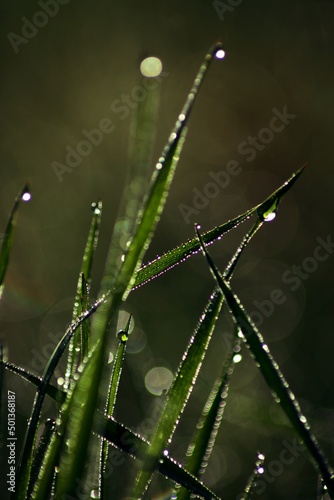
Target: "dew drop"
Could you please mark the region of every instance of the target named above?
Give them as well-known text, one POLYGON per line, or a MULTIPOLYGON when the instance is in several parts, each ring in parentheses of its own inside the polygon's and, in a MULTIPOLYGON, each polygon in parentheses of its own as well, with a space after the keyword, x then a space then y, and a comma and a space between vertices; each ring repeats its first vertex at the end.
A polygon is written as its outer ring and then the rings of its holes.
POLYGON ((99 206, 99 203, 93 202, 91 205, 91 209, 94 214, 99 215, 101 212, 101 210, 99 206))
POLYGON ((224 50, 222 49, 218 49, 215 54, 215 57, 218 59, 222 59, 224 58, 226 54, 224 50))
POLYGON ((242 360, 242 355, 240 354, 235 354, 233 357, 233 361, 235 364, 238 363, 242 360))
POLYGON ((27 202, 31 200, 32 196, 29 190, 28 189, 27 187, 22 194, 21 197, 22 201, 23 201, 27 202))
POLYGON ((277 215, 275 211, 274 211, 270 213, 269 214, 264 216, 264 220, 265 222, 269 222, 275 219, 276 215, 277 215))
POLYGON ((185 120, 186 116, 185 114, 181 114, 178 116, 178 120, 182 122, 183 121, 185 120))
POLYGON ((263 466, 261 466, 257 468, 258 475, 259 474, 263 474, 264 473, 264 469, 263 466))
POLYGON ((118 339, 122 342, 125 343, 128 339, 128 335, 126 331, 124 330, 120 330, 117 334, 118 339))

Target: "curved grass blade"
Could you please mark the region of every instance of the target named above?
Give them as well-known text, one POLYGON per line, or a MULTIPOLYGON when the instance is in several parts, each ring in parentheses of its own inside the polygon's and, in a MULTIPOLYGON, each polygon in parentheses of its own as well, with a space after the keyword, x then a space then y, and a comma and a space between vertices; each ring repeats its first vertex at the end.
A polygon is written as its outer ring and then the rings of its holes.
POLYGON ((3 291, 4 284, 3 284, 9 261, 13 240, 14 231, 19 205, 21 201, 29 201, 31 197, 27 183, 16 197, 5 231, 5 232, 2 236, 2 243, 0 253, 0 299, 1 299, 3 291))
MULTIPOLYGON (((267 198, 263 202, 231 220, 213 229, 202 234, 202 238, 207 246, 234 228, 244 221, 249 219, 255 212, 261 221, 265 221, 270 212, 277 209, 279 203, 284 196, 292 186, 304 170, 307 165, 303 165, 300 169, 293 173, 289 179, 267 198)), ((158 257, 151 262, 143 266, 138 270, 134 284, 133 289, 139 287, 162 274, 200 251, 200 245, 198 238, 194 238, 158 257)))
MULTIPOLYGON (((72 318, 74 321, 89 305, 89 290, 90 286, 92 265, 98 242, 102 211, 102 201, 92 203, 91 208, 93 213, 90 227, 81 265, 77 286, 75 301, 73 309, 72 318)), ((74 335, 69 344, 69 350, 65 375, 65 381, 64 388, 67 389, 77 368, 87 354, 89 349, 89 338, 90 334, 87 320, 80 325, 80 329, 74 335)))
MULTIPOLYGON (((186 470, 196 477, 201 477, 206 469, 210 456, 212 452, 222 419, 226 403, 228 392, 230 379, 233 373, 235 363, 234 360, 236 354, 240 349, 240 339, 237 334, 236 328, 235 339, 222 371, 222 374, 216 381, 203 410, 202 415, 197 425, 197 430, 192 441, 187 450, 187 457, 185 465, 186 470)), ((180 500, 189 500, 192 492, 182 487, 176 491, 175 499, 180 500)))
MULTIPOLYGON (((130 328, 132 316, 130 314, 128 321, 124 330, 120 330, 117 335, 119 340, 119 343, 114 362, 110 380, 107 399, 104 414, 111 417, 113 415, 119 386, 122 369, 130 328)), ((109 443, 104 440, 101 444, 101 454, 100 465, 101 469, 100 474, 100 499, 104 498, 104 477, 107 464, 109 447, 109 443)))
POLYGON ((254 491, 255 485, 256 487, 256 482, 260 476, 264 473, 264 469, 263 464, 264 466, 265 455, 259 452, 257 456, 257 458, 254 469, 248 480, 247 484, 243 493, 241 497, 237 497, 241 500, 250 500, 254 491))
MULTIPOLYGON (((98 411, 96 420, 94 424, 93 431, 118 449, 136 459, 138 459, 138 451, 141 445, 148 447, 148 443, 140 436, 110 417, 106 417, 98 411)), ((200 495, 204 498, 217 498, 214 494, 197 479, 190 474, 179 464, 171 457, 163 456, 159 462, 158 470, 161 474, 191 490, 192 493, 200 495)), ((3 361, 3 366, 12 372, 17 374, 37 387, 41 386, 42 378, 28 372, 24 369, 3 361)), ((64 390, 49 384, 47 387, 47 395, 60 404, 64 403, 67 395, 64 390)), ((42 467, 48 470, 52 470, 51 479, 53 474, 53 469, 44 464, 42 467)), ((40 484, 34 489, 41 491, 40 484)), ((57 462, 55 460, 50 460, 48 464, 57 462)), ((41 494, 41 498, 43 498, 44 490, 41 494)))
POLYGON ((288 384, 271 354, 269 348, 265 343, 262 336, 255 325, 247 314, 236 294, 234 294, 230 286, 217 269, 206 249, 203 241, 198 233, 203 252, 208 262, 210 269, 222 292, 235 322, 240 328, 243 334, 244 339, 259 367, 262 374, 273 394, 275 399, 281 406, 292 426, 304 444, 308 451, 313 462, 318 469, 327 487, 330 497, 334 499, 334 475, 318 443, 316 438, 312 432, 306 418, 302 413, 298 403, 288 384))
MULTIPOLYGON (((75 408, 79 415, 98 402, 98 390, 102 375, 102 370, 107 342, 108 327, 111 319, 118 310, 121 303, 127 296, 132 287, 136 271, 140 267, 143 256, 148 247, 163 209, 184 141, 186 132, 186 124, 189 118, 195 99, 211 60, 218 49, 216 44, 207 56, 199 71, 181 114, 157 164, 152 176, 151 185, 148 196, 145 201, 135 229, 133 238, 129 241, 127 250, 123 257, 121 266, 116 278, 109 271, 114 268, 107 262, 106 270, 102 285, 102 293, 106 290, 113 290, 112 298, 108 298, 104 306, 100 308, 94 318, 92 332, 93 346, 98 346, 90 362, 94 368, 94 379, 98 381, 95 386, 90 385, 90 390, 85 392, 80 400, 80 407, 75 408)), ((72 472, 83 466, 88 449, 81 446, 80 432, 73 425, 68 434, 64 454, 66 458, 62 461, 56 485, 56 496, 66 488, 72 493, 75 487, 75 479, 72 472), (81 449, 80 454, 76 452, 76 445, 81 449), (67 444, 72 442, 71 451, 67 444), (57 492, 57 484, 61 486, 57 492), (74 439, 70 440, 72 432, 74 439)), ((87 411, 91 418, 90 425, 93 426, 93 412, 87 411)), ((88 430, 88 420, 87 425, 81 432, 88 430)))

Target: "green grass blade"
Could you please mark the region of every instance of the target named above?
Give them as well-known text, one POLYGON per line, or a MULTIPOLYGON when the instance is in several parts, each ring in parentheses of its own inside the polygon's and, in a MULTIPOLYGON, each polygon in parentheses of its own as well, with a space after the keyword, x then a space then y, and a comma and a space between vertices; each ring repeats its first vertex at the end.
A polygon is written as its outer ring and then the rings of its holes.
MULTIPOLYGON (((23 379, 30 382, 32 384, 38 389, 43 383, 43 378, 33 374, 25 369, 12 364, 5 361, 1 361, 1 365, 13 373, 17 374, 23 379)), ((66 398, 66 392, 59 389, 53 385, 49 383, 46 389, 46 394, 54 400, 58 405, 62 405, 66 398)))
POLYGON ((204 254, 208 262, 210 269, 224 296, 234 320, 243 333, 243 337, 253 356, 264 378, 272 392, 275 399, 281 406, 292 426, 307 449, 313 461, 321 474, 324 481, 327 487, 330 497, 334 499, 334 478, 333 473, 318 443, 316 438, 312 432, 306 418, 302 413, 299 405, 288 384, 271 354, 268 347, 259 331, 246 312, 236 294, 234 294, 230 286, 227 282, 221 275, 209 255, 200 236, 199 236, 204 254))
MULTIPOLYGON (((244 221, 249 219, 255 213, 258 215, 259 219, 263 221, 271 211, 276 210, 280 201, 296 181, 306 167, 306 164, 297 171, 275 191, 271 195, 258 205, 250 209, 244 213, 219 226, 202 234, 202 238, 207 246, 234 228, 244 221)), ((134 289, 146 283, 167 271, 171 269, 176 265, 186 260, 186 259, 200 251, 200 244, 198 238, 193 238, 172 250, 158 257, 151 262, 143 266, 138 270, 133 287, 134 289)))
MULTIPOLYGON (((94 426, 93 431, 105 439, 112 445, 136 459, 138 459, 138 451, 141 445, 148 447, 148 443, 142 438, 123 425, 119 423, 112 418, 106 417, 99 411, 94 426)), ((201 495, 205 498, 217 498, 214 494, 197 479, 190 474, 179 464, 171 457, 162 456, 159 462, 158 470, 161 474, 191 490, 194 493, 201 495)), ((17 374, 37 387, 41 385, 42 381, 41 377, 34 375, 22 368, 6 362, 2 362, 3 366, 12 372, 17 374)), ((67 395, 64 390, 48 384, 46 392, 48 396, 60 404, 65 402, 67 395)), ((43 474, 46 471, 52 472, 48 478, 50 484, 53 474, 52 464, 56 463, 55 457, 42 465, 43 474)), ((40 482, 34 490, 38 490, 41 499, 45 498, 44 493, 48 488, 43 489, 40 482)), ((46 485, 48 483, 44 474, 43 477, 46 485)), ((54 453, 53 457, 57 455, 54 453)))
POLYGON ((94 313, 97 308, 103 301, 98 299, 89 310, 84 312, 74 321, 70 325, 66 331, 65 334, 56 347, 48 362, 46 367, 43 373, 41 383, 38 388, 35 398, 31 415, 29 420, 26 434, 24 439, 21 456, 19 462, 17 472, 17 482, 18 486, 17 497, 18 500, 25 500, 26 498, 30 480, 30 475, 34 446, 35 446, 37 430, 42 407, 47 390, 52 376, 57 365, 69 342, 76 330, 88 317, 94 313))
MULTIPOLYGON (((122 369, 129 333, 132 316, 130 315, 127 323, 125 329, 118 332, 119 343, 114 362, 109 385, 107 401, 106 400, 105 415, 108 416, 113 416, 120 380, 122 369)), ((100 474, 100 498, 104 498, 104 477, 106 469, 108 457, 109 445, 108 441, 102 441, 101 446, 101 456, 100 465, 101 469, 100 474)))
POLYGON ((142 498, 150 482, 152 475, 158 464, 160 458, 171 439, 183 410, 190 396, 202 363, 214 329, 215 324, 223 302, 222 295, 217 288, 211 296, 205 309, 200 318, 200 321, 188 345, 187 350, 182 359, 181 364, 170 388, 168 392, 165 404, 151 439, 151 444, 149 448, 145 453, 141 452, 144 461, 144 465, 137 475, 132 496, 137 499, 142 498))
MULTIPOLYGON (((185 465, 186 470, 196 477, 201 477, 206 468, 215 443, 216 438, 222 420, 227 398, 230 379, 234 369, 234 359, 236 352, 239 352, 240 346, 240 337, 239 339, 236 332, 234 342, 223 368, 221 376, 216 381, 203 410, 202 415, 197 425, 197 429, 193 439, 187 450, 187 457, 185 465)), ((182 487, 177 489, 176 500, 189 500, 191 495, 190 491, 182 487)))
POLYGON ((0 299, 1 299, 3 291, 5 274, 7 270, 13 241, 14 232, 16 221, 18 209, 21 201, 29 201, 31 197, 28 186, 26 184, 16 197, 5 231, 0 252, 0 299))
POLYGON ((264 466, 263 468, 265 458, 264 454, 260 453, 258 453, 257 458, 254 469, 248 480, 247 484, 241 497, 240 496, 240 500, 249 500, 252 498, 252 494, 256 485, 256 482, 261 475, 262 475, 264 471, 264 466))
MULTIPOLYGON (((34 485, 38 478, 39 472, 43 464, 45 457, 46 452, 53 436, 57 430, 56 421, 52 419, 48 419, 45 423, 43 432, 38 444, 34 457, 31 470, 31 484, 30 488, 32 492, 34 485)), ((50 481, 50 486, 49 493, 50 495, 52 484, 50 481)))
MULTIPOLYGON (((91 207, 93 214, 83 256, 78 280, 75 300, 73 309, 72 318, 74 320, 89 306, 89 291, 91 279, 91 273, 94 257, 98 242, 102 211, 102 201, 92 203, 91 207)), ((68 388, 76 369, 88 352, 89 334, 89 329, 88 320, 81 325, 79 330, 75 333, 69 344, 69 350, 65 375, 65 382, 64 387, 68 388)))

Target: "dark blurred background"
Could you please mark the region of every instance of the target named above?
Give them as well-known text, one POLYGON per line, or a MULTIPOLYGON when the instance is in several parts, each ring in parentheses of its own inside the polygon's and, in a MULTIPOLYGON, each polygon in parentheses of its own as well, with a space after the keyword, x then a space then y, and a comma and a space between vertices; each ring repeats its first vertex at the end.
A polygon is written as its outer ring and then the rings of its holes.
MULTIPOLYGON (((333 91, 334 3, 322 0, 186 2, 119 2, 65 1, 54 16, 37 16, 43 2, 3 2, 1 7, 1 149, 0 220, 3 233, 14 198, 26 180, 31 187, 32 201, 21 207, 1 310, 1 337, 7 344, 11 361, 39 374, 70 319, 77 277, 90 219, 90 203, 101 198, 104 204, 100 240, 93 275, 93 296, 97 295, 113 225, 115 221, 129 161, 128 145, 131 116, 123 119, 110 106, 124 94, 130 94, 141 79, 139 63, 147 54, 161 58, 165 74, 157 88, 160 98, 153 158, 158 159, 204 55, 215 39, 223 39, 227 58, 213 63, 191 117, 188 134, 166 208, 145 260, 152 258, 192 237, 194 221, 206 231, 260 202, 306 162, 310 165, 281 205, 277 219, 265 225, 244 254, 234 278, 234 288, 255 318, 330 460, 334 463, 333 355, 333 236, 333 128, 334 106, 333 91), (56 161, 64 164, 67 146, 74 148, 83 139, 82 130, 96 128, 103 118, 111 119, 115 127, 72 172, 65 172, 60 183, 51 164, 56 161), (225 171, 232 159, 239 163, 238 173, 186 221, 179 204, 192 207, 195 193, 208 191, 209 173, 225 171), (281 290, 286 300, 266 315, 260 309, 275 288, 281 290), (280 131, 264 132, 276 113, 289 113, 280 131), (330 244, 321 251, 322 261, 312 257, 321 240, 330 244), (258 149, 246 153, 250 136, 258 138, 258 149), (42 26, 31 30, 22 34, 25 24, 33 19, 42 26), (301 265, 299 279, 290 269, 301 265)), ((159 399, 151 393, 165 388, 171 372, 175 372, 192 331, 214 285, 203 257, 198 255, 131 294, 125 308, 134 314, 135 326, 120 391, 117 417, 130 427, 142 431, 159 399), (154 390, 146 376, 153 367, 152 377, 154 390)), ((204 480, 223 498, 236 499, 252 470, 257 449, 267 454, 268 474, 253 498, 276 499, 316 499, 317 476, 305 455, 298 450, 290 464, 280 462, 281 451, 294 444, 294 434, 268 390, 247 350, 242 363, 236 366, 222 428, 204 480)), ((199 414, 227 352, 223 335, 231 326, 226 312, 219 322, 196 386, 170 449, 181 462, 199 414)), ((34 389, 10 374, 6 386, 17 393, 18 432, 21 437, 33 401, 34 389)), ((217 266, 223 269, 248 223, 210 247, 217 266)), ((110 498, 124 498, 129 461, 114 467, 110 498)), ((147 498, 168 498, 169 483, 163 479, 154 483, 147 498)), ((46 401, 45 416, 55 413, 52 404, 46 401)), ((148 421, 147 434, 152 428, 152 420, 148 421)))

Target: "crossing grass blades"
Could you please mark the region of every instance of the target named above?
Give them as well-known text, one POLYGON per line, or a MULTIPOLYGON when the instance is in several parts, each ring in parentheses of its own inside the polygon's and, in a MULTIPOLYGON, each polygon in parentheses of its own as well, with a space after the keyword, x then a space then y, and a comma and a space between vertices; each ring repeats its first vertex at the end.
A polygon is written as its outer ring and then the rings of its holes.
MULTIPOLYGON (((110 451, 113 447, 134 458, 135 472, 128 493, 135 499, 144 498, 154 474, 161 474, 170 479, 173 489, 169 497, 175 500, 194 498, 215 499, 220 498, 204 484, 201 477, 209 460, 222 419, 230 380, 233 375, 235 356, 244 341, 250 350, 270 391, 278 401, 315 467, 324 491, 334 500, 334 482, 333 473, 296 399, 258 330, 235 294, 231 282, 234 271, 246 247, 263 225, 275 215, 279 204, 303 171, 303 166, 263 201, 240 215, 206 232, 197 227, 193 238, 143 266, 144 255, 153 237, 169 191, 186 136, 189 118, 200 88, 211 64, 225 55, 220 41, 212 47, 203 60, 182 110, 152 175, 148 192, 143 202, 125 189, 119 221, 123 223, 121 232, 115 226, 98 299, 93 301, 90 296, 93 260, 98 240, 102 209, 101 200, 93 204, 91 224, 79 274, 72 320, 40 376, 34 374, 9 362, 1 350, 1 376, 6 369, 29 381, 37 389, 16 472, 16 490, 12 497, 19 500, 34 500, 78 498, 77 483, 85 484, 87 463, 92 464, 96 477, 96 488, 89 492, 92 498, 105 499, 110 497, 106 481, 106 467, 110 451), (164 401, 164 406, 148 441, 115 419, 114 412, 132 318, 117 332, 118 344, 111 370, 106 358, 112 332, 110 327, 129 294, 200 251, 204 253, 213 277, 213 288, 204 310, 198 313, 199 319, 164 401), (195 384, 224 301, 227 305, 235 324, 234 334, 218 379, 214 383, 182 465, 169 454, 169 445, 195 384), (218 270, 206 247, 251 217, 254 223, 240 243, 225 270, 218 270), (58 413, 56 420, 40 421, 46 395, 56 402, 58 413), (53 384, 53 375, 62 355, 67 357, 65 384, 61 387, 53 384), (126 251, 122 250, 119 238, 127 236, 126 251), (131 217, 127 209, 130 202, 137 212, 131 217), (107 374, 110 383, 103 386, 107 374), (104 398, 99 395, 102 383, 104 398), (38 440, 41 426, 44 432, 38 440)), ((13 234, 20 202, 29 198, 29 190, 26 185, 17 197, 5 231, 0 257, 0 289, 2 293, 13 240, 13 234)), ((243 488, 243 498, 250 498, 257 479, 266 468, 265 457, 254 449, 254 464, 249 464, 250 478, 243 488)), ((142 114, 149 113, 154 107, 154 94, 140 104, 142 114)), ((133 169, 129 182, 141 182, 143 173, 133 169)), ((137 126, 139 140, 145 139, 148 153, 151 138, 141 136, 140 119, 137 126)))

